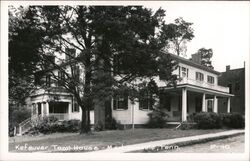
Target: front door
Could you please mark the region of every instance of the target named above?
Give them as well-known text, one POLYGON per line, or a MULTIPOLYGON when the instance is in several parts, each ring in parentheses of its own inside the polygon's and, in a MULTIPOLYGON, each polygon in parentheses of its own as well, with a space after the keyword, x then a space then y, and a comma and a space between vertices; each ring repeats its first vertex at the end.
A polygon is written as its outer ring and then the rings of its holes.
POLYGON ((196 108, 195 112, 200 112, 202 109, 202 98, 198 97, 196 97, 195 100, 195 110, 196 108))
POLYGON ((42 111, 41 110, 41 103, 38 103, 38 115, 40 115, 42 111))

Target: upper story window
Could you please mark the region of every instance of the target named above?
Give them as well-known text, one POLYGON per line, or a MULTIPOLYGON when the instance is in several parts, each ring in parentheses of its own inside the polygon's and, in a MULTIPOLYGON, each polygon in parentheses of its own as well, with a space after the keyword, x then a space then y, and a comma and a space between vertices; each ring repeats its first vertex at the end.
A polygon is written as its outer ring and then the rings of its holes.
POLYGON ((45 82, 47 87, 50 87, 51 85, 51 76, 50 75, 46 75, 46 82, 45 82))
POLYGON ((120 109, 121 110, 127 110, 128 108, 128 96, 126 95, 122 96, 120 95, 116 95, 113 99, 113 109, 115 110, 119 109, 118 110, 120 109))
POLYGON ((196 72, 196 80, 203 81, 204 81, 204 74, 199 72, 196 72))
POLYGON ((79 81, 80 77, 80 70, 79 66, 73 66, 73 71, 72 69, 73 73, 74 74, 72 74, 75 79, 73 80, 78 81, 79 81))
POLYGON ((181 68, 181 73, 180 74, 182 78, 184 77, 188 77, 188 68, 183 67, 179 67, 181 68))
POLYGON ((232 94, 232 84, 230 84, 232 83, 228 84, 229 89, 229 93, 232 94))
POLYGON ((73 48, 66 48, 65 51, 65 57, 66 61, 70 60, 74 58, 75 58, 76 50, 73 48))
POLYGON ((237 81, 235 84, 235 91, 241 90, 240 89, 240 83, 237 81))
POLYGON ((58 86, 63 86, 65 79, 65 73, 61 71, 58 71, 58 86))
POLYGON ((214 77, 211 76, 207 76, 207 82, 213 84, 214 84, 214 77))

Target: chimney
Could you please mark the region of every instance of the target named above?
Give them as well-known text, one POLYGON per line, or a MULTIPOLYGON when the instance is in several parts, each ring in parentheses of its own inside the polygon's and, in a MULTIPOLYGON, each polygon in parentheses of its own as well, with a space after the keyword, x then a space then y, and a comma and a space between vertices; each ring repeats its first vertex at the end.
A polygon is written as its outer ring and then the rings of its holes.
POLYGON ((201 64, 201 53, 198 53, 190 55, 192 56, 191 60, 196 63, 201 64))
POLYGON ((229 71, 230 69, 230 65, 227 65, 226 67, 226 71, 229 71))

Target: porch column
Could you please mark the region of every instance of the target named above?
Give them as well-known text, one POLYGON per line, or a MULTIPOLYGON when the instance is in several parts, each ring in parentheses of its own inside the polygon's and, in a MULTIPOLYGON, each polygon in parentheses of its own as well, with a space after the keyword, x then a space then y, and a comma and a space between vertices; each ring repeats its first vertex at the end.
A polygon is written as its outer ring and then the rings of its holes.
POLYGON ((44 103, 43 102, 39 103, 41 104, 41 117, 45 116, 44 115, 44 103))
POLYGON ((230 97, 228 97, 227 102, 227 113, 230 113, 230 97))
POLYGON ((184 88, 182 90, 182 121, 186 121, 187 119, 187 90, 188 89, 184 88))
POLYGON ((38 110, 38 103, 35 103, 36 115, 38 116, 39 115, 38 110))
POLYGON ((72 111, 72 102, 69 102, 68 105, 68 119, 72 119, 69 117, 71 117, 72 111))
POLYGON ((202 112, 207 112, 206 103, 206 95, 207 94, 203 93, 202 100, 202 112))
POLYGON ((45 104, 46 110, 46 115, 49 116, 49 102, 46 102, 46 106, 45 104))
POLYGON ((213 112, 218 113, 218 104, 216 95, 214 95, 213 104, 213 112))

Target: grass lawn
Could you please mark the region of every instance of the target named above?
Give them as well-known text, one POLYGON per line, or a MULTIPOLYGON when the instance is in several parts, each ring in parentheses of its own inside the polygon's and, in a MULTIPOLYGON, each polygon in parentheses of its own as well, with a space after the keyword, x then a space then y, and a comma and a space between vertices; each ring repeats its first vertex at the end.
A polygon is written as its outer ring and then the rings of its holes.
POLYGON ((56 152, 84 152, 91 151, 95 148, 101 149, 105 149, 109 146, 117 147, 119 146, 146 142, 158 140, 177 138, 181 137, 197 135, 203 134, 220 132, 225 130, 221 129, 207 130, 198 130, 194 129, 188 130, 159 129, 136 129, 134 130, 131 129, 127 130, 121 130, 94 132, 92 134, 84 135, 80 135, 77 133, 56 133, 48 135, 28 136, 22 136, 13 138, 9 138, 9 151, 14 152, 33 152, 37 151, 56 152))

